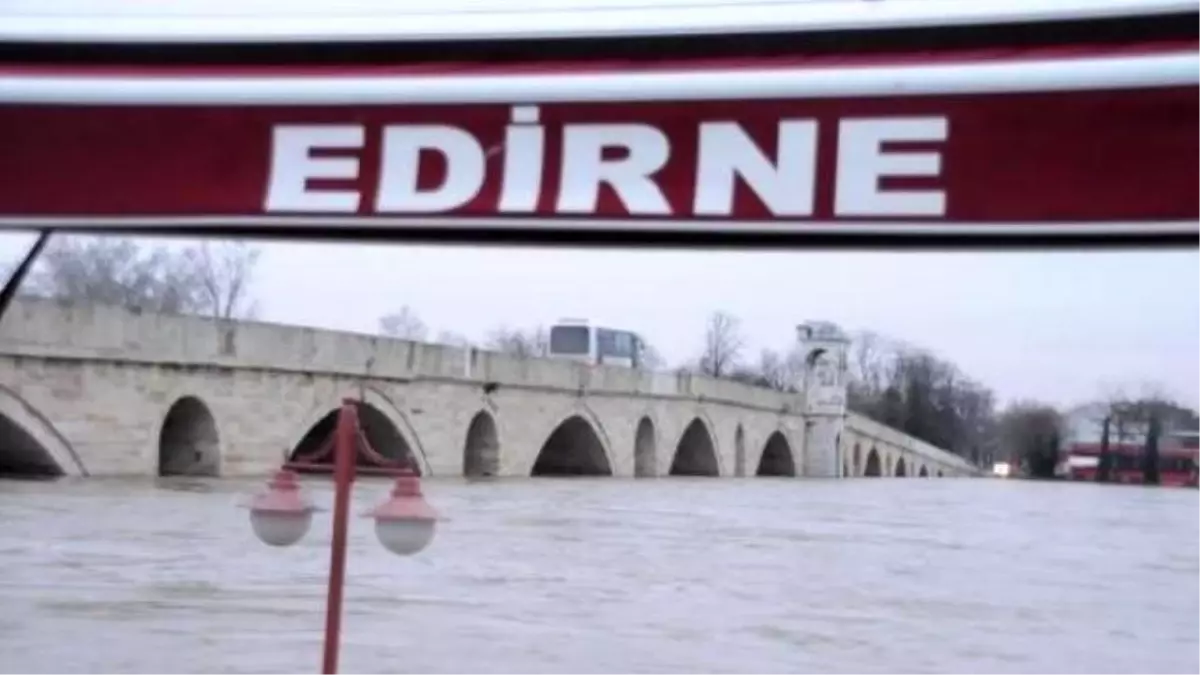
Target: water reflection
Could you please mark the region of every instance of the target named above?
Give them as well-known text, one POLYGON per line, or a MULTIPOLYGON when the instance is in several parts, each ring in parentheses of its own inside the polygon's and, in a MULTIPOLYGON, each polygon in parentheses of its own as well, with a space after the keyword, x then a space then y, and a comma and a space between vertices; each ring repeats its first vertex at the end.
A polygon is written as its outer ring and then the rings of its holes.
MULTIPOLYGON (((1197 496, 1195 491, 946 479, 938 481, 650 480, 580 479, 520 481, 493 480, 470 482, 425 481, 428 498, 446 517, 432 546, 416 558, 398 558, 381 549, 364 519, 352 528, 343 670, 378 672, 1196 672, 1200 667, 1200 574, 1197 496)), ((0 669, 11 672, 311 672, 319 665, 329 514, 320 516, 306 540, 291 549, 271 549, 256 542, 242 505, 259 482, 191 479, 0 482, 0 669)), ((385 497, 387 482, 367 479, 356 490, 356 514, 385 497)), ((332 503, 324 483, 307 481, 317 504, 332 503)))

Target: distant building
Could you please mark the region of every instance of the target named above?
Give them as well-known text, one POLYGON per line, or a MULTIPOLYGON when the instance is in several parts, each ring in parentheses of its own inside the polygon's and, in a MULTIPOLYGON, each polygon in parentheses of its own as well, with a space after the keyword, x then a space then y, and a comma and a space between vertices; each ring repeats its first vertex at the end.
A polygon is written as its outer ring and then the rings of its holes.
MULTIPOLYGON (((1110 407, 1107 403, 1092 403, 1076 407, 1064 414, 1064 444, 1100 444, 1103 433, 1103 424, 1110 407)), ((1148 422, 1114 420, 1110 427, 1110 444, 1134 444, 1144 446, 1149 432, 1148 422)))
MULTIPOLYGON (((1104 403, 1094 403, 1077 407, 1067 412, 1063 419, 1063 435, 1057 472, 1063 477, 1074 480, 1095 480, 1100 458, 1104 421, 1110 407, 1104 403)), ((1200 453, 1200 434, 1194 429, 1180 427, 1177 420, 1169 419, 1164 421, 1159 441, 1159 468, 1161 483, 1165 485, 1196 485, 1197 465, 1200 453)), ((1142 459, 1149 433, 1148 421, 1121 419, 1112 420, 1109 429, 1109 451, 1113 458, 1112 480, 1116 482, 1139 483, 1143 482, 1142 459)))

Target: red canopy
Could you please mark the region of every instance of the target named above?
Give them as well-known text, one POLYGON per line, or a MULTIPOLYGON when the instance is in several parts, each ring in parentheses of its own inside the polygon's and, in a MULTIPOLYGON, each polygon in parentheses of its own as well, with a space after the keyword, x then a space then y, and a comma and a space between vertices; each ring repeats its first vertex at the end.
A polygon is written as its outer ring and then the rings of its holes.
POLYGON ((527 62, 420 62, 264 65, 25 63, 13 58, 0 67, 0 224, 11 226, 333 224, 427 227, 947 233, 1199 233, 1198 41, 1174 39, 1134 43, 857 54, 806 53, 802 45, 784 54, 751 58, 603 59, 531 59, 527 62))

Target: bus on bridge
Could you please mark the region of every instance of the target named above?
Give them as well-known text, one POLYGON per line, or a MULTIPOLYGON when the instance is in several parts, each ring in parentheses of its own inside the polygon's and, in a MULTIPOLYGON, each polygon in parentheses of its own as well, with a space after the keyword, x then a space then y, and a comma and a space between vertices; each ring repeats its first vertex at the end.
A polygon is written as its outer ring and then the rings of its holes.
POLYGON ((605 365, 641 368, 645 365, 644 359, 645 341, 636 333, 629 330, 615 329, 592 325, 585 319, 563 319, 551 327, 549 337, 549 355, 553 358, 576 361, 593 365, 605 365))

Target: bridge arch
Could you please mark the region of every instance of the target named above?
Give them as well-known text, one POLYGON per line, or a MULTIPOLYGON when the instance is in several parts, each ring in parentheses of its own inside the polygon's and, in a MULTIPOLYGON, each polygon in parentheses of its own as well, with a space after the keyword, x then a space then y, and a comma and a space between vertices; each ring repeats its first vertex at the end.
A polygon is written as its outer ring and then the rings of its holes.
POLYGON ((65 476, 88 476, 87 470, 67 439, 55 429, 48 419, 17 394, 6 387, 0 386, 0 474, 50 477, 65 476))
POLYGON ((634 462, 634 471, 635 477, 656 477, 658 472, 657 466, 656 431, 654 423, 649 416, 643 416, 638 423, 635 433, 634 462))
POLYGON ((882 472, 881 459, 878 451, 874 446, 868 451, 867 455, 863 476, 868 477, 878 477, 882 476, 882 472))
POLYGON ((498 475, 500 466, 500 449, 497 426, 494 418, 487 410, 480 410, 471 420, 468 425, 463 448, 464 458, 464 475, 468 477, 486 477, 498 475))
POLYGON ((716 449, 710 427, 701 417, 695 417, 685 428, 678 441, 669 472, 670 475, 685 476, 720 476, 720 469, 716 449))
POLYGON ((561 421, 547 437, 532 467, 531 476, 542 476, 613 475, 609 451, 593 423, 577 412, 561 421))
POLYGON ((919 468, 918 476, 924 478, 929 478, 929 473, 927 467, 923 465, 919 468))
MULTIPOLYGON (((360 400, 355 403, 358 410, 359 424, 373 451, 386 460, 405 461, 420 475, 427 475, 429 468, 414 449, 414 445, 402 430, 400 425, 388 412, 371 402, 360 400)), ((310 460, 321 466, 331 465, 333 461, 332 443, 341 407, 337 406, 326 412, 309 426, 299 441, 289 453, 289 460, 294 461, 310 460)), ((360 450, 357 460, 360 466, 373 466, 378 464, 377 460, 360 450)))
POLYGON ((756 472, 756 476, 796 476, 795 462, 790 445, 782 432, 776 429, 769 437, 764 446, 756 472))
POLYGON ((855 443, 852 454, 852 475, 859 476, 863 474, 861 444, 859 443, 855 443))
POLYGON ((901 457, 896 460, 894 472, 894 477, 905 477, 907 474, 907 469, 905 461, 903 457, 901 457))
POLYGON ((943 471, 939 469, 936 474, 936 478, 937 476, 939 478, 944 477, 943 471))
POLYGON ((737 477, 744 477, 746 473, 745 433, 742 424, 740 423, 736 427, 734 442, 735 449, 734 466, 734 475, 737 477))
POLYGON ((161 476, 219 476, 221 459, 220 438, 216 421, 208 405, 196 396, 186 395, 175 400, 163 417, 158 437, 158 451, 157 474, 161 476))
POLYGON ((432 475, 426 452, 420 437, 405 411, 383 391, 374 387, 368 386, 359 391, 360 398, 385 413, 405 441, 408 445, 414 465, 421 475, 432 475))

